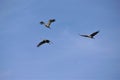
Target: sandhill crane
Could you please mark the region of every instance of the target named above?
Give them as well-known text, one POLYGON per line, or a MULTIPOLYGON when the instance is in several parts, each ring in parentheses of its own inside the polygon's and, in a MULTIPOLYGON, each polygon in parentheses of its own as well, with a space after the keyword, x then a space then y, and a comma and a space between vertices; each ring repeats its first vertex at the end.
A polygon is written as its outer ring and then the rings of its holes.
POLYGON ((37 46, 38 47, 46 43, 50 43, 50 40, 44 39, 46 40, 42 40, 37 46))
POLYGON ((46 23, 43 21, 40 22, 40 24, 46 26, 44 27, 50 28, 51 23, 56 21, 54 20, 56 19, 52 19, 48 20, 48 23, 46 23))
POLYGON ((90 38, 94 39, 94 36, 100 32, 101 31, 97 31, 95 32, 91 33, 93 34, 87 35, 79 35, 81 36, 90 38))

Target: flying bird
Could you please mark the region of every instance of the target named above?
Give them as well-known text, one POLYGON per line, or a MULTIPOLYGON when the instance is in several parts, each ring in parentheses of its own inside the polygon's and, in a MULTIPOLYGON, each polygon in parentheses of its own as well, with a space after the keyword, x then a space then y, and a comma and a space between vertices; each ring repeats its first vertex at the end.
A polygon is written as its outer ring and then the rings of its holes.
POLYGON ((45 26, 46 27, 50 29, 50 26, 52 22, 55 22, 55 19, 52 19, 48 20, 48 23, 46 23, 43 21, 40 22, 40 24, 45 26))
POLYGON ((46 43, 50 43, 50 40, 44 39, 46 40, 42 40, 37 46, 38 47, 46 43))
POLYGON ((97 31, 95 32, 91 33, 93 34, 87 35, 81 35, 79 36, 87 37, 92 39, 96 39, 93 37, 101 31, 97 31))

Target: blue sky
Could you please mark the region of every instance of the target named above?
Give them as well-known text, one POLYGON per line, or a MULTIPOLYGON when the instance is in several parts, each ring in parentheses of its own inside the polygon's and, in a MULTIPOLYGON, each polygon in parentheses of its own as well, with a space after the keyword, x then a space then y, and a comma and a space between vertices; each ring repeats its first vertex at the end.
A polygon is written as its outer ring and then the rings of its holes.
POLYGON ((0 80, 120 80, 120 42, 119 44, 120 38, 119 34, 120 28, 120 1, 118 0, 28 0, 0 0, 0 41, 0 80), (41 21, 46 21, 53 18, 57 21, 51 25, 51 29, 48 29, 38 23, 41 21), (95 36, 95 39, 90 39, 78 36, 78 34, 89 34, 97 30, 101 30, 99 34, 95 36), (46 44, 38 48, 35 46, 43 39, 49 39, 54 43, 50 45, 46 44))

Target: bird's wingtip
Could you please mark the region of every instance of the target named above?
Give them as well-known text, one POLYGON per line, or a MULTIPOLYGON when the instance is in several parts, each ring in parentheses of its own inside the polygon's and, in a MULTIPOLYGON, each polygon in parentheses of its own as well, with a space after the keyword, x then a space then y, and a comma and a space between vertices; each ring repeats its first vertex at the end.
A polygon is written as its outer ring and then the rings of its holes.
POLYGON ((100 32, 100 30, 97 30, 97 32, 100 32))
POLYGON ((39 45, 35 46, 38 47, 39 47, 39 45))
POLYGON ((44 24, 43 20, 42 22, 41 20, 40 24, 44 24))

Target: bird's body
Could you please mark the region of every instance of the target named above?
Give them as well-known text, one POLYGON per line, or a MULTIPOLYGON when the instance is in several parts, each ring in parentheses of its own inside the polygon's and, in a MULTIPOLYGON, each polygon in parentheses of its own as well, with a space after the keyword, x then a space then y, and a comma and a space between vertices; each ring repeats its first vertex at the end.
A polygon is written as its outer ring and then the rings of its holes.
POLYGON ((56 19, 51 19, 47 22, 49 23, 46 23, 43 21, 40 22, 40 24, 46 26, 44 27, 50 28, 51 23, 56 21, 54 20, 56 19))
POLYGON ((50 40, 43 40, 36 46, 38 47, 46 43, 50 43, 50 40))
POLYGON ((93 39, 94 39, 94 36, 100 32, 98 31, 94 32, 92 34, 88 35, 81 35, 79 36, 87 37, 93 39))

